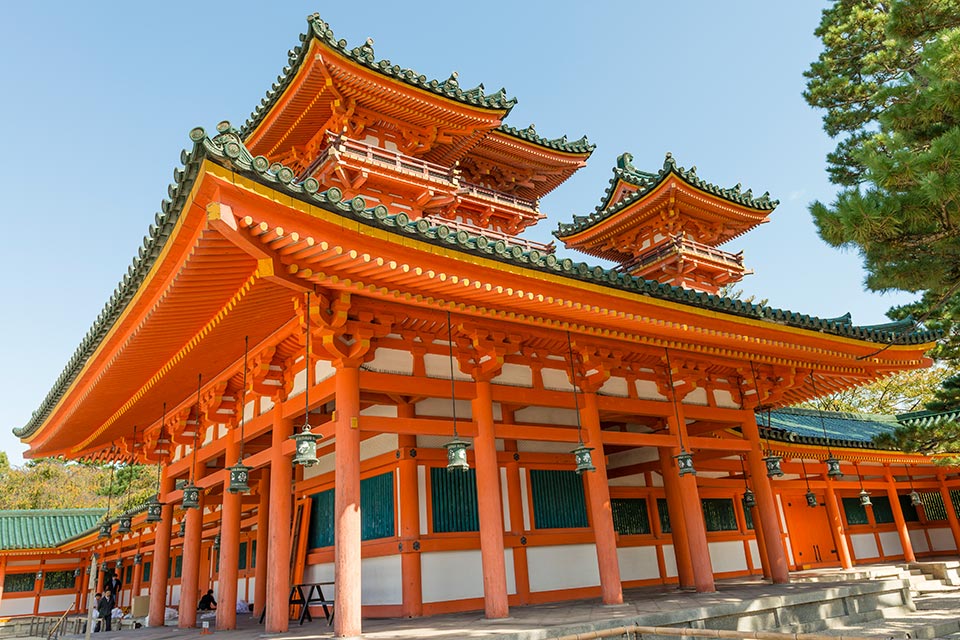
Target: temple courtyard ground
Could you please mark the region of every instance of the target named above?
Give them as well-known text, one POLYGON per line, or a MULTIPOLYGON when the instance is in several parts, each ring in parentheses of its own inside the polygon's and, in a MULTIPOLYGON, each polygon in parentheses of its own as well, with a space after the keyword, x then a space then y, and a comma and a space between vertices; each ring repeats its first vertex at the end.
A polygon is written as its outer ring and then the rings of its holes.
MULTIPOLYGON (((791 574, 791 584, 774 586, 757 578, 718 580, 716 593, 703 594, 680 591, 673 587, 654 587, 625 590, 623 605, 605 606, 597 599, 512 607, 509 619, 486 620, 480 611, 409 619, 363 619, 363 639, 392 640, 476 638, 486 640, 543 640, 579 634, 581 638, 594 637, 596 632, 632 625, 689 627, 700 629, 813 633, 825 636, 892 638, 923 638, 960 637, 960 587, 932 577, 930 567, 960 567, 956 559, 931 563, 920 563, 927 575, 902 565, 873 565, 846 571, 831 569, 791 574)), ((333 630, 321 614, 301 626, 292 620, 287 634, 265 634, 263 626, 250 616, 238 616, 238 630, 213 631, 213 635, 238 640, 266 637, 300 639, 333 638, 333 630)), ((161 640, 191 638, 206 634, 206 630, 159 627, 96 634, 97 640, 119 637, 131 640, 161 640)), ((73 640, 84 636, 66 635, 73 640)))

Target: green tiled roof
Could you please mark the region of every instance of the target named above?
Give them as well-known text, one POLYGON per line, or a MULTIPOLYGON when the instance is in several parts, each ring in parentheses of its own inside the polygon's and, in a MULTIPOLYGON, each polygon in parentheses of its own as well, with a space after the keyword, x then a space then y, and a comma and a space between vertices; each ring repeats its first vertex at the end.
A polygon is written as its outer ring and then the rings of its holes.
POLYGON ((53 548, 72 538, 95 528, 105 511, 101 509, 65 509, 61 510, 0 510, 0 550, 44 549, 53 548))
POLYGON ((935 412, 926 410, 897 415, 897 419, 901 424, 914 425, 924 427, 960 420, 960 409, 944 411, 935 412))
MULTIPOLYGON (((862 414, 793 408, 777 409, 770 412, 770 432, 765 435, 773 439, 810 444, 855 447, 864 447, 877 448, 872 443, 873 436, 893 431, 899 424, 896 416, 890 415, 862 414)), ((767 416, 766 412, 758 412, 757 417, 757 424, 765 428, 767 416)))
POLYGON ((17 437, 26 438, 36 432, 130 302, 168 240, 197 177, 203 159, 209 159, 280 192, 372 227, 462 252, 631 293, 637 296, 648 296, 730 315, 867 341, 888 344, 921 344, 937 340, 941 332, 925 330, 905 332, 854 326, 847 317, 826 319, 686 289, 639 278, 610 269, 548 254, 496 239, 451 228, 427 219, 411 220, 406 212, 391 213, 383 204, 369 208, 361 196, 345 201, 336 186, 321 192, 319 182, 312 177, 295 183, 295 172, 287 167, 271 163, 263 156, 253 157, 244 145, 237 130, 224 121, 217 127, 219 134, 210 139, 201 127, 190 131, 194 149, 180 153, 184 168, 174 170, 174 183, 168 187, 169 199, 161 202, 161 210, 127 272, 47 395, 26 425, 12 430, 17 437))
POLYGON ((617 159, 617 166, 613 169, 614 176, 605 192, 600 204, 593 213, 587 216, 574 216, 572 223, 559 223, 557 229, 552 233, 558 238, 563 238, 580 232, 612 216, 653 190, 670 176, 674 175, 695 188, 711 193, 736 204, 763 211, 771 211, 779 204, 778 200, 771 199, 768 192, 755 198, 750 189, 742 192, 740 183, 730 188, 723 188, 700 179, 697 175, 695 166, 688 170, 678 166, 671 153, 667 153, 662 167, 656 174, 638 170, 632 164, 632 155, 626 152, 617 159), (626 195, 619 202, 611 203, 615 188, 619 180, 638 187, 637 191, 626 195))
POLYGON ((505 89, 501 88, 498 92, 486 96, 482 84, 472 89, 461 89, 455 72, 446 80, 430 80, 415 71, 395 65, 389 60, 377 60, 374 53, 373 42, 370 38, 362 46, 350 48, 345 40, 336 38, 330 26, 315 13, 307 17, 309 28, 307 33, 299 35, 301 44, 288 52, 288 64, 240 130, 241 136, 245 138, 255 129, 289 85, 305 60, 311 39, 315 38, 349 59, 387 77, 398 80, 415 87, 473 106, 498 110, 510 110, 516 103, 515 98, 508 98, 505 89))
POLYGON ((547 139, 541 136, 536 132, 533 124, 524 129, 519 129, 502 123, 498 128, 498 130, 511 136, 545 147, 564 152, 573 153, 592 153, 596 146, 590 143, 585 135, 579 139, 574 141, 569 141, 565 135, 560 138, 554 139, 547 139))

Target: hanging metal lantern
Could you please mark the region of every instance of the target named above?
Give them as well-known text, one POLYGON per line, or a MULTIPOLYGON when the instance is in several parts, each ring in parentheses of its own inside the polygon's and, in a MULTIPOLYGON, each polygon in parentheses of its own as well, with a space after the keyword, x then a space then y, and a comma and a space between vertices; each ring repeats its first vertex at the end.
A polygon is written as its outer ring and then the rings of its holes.
POLYGON ((142 554, 138 553, 133 557, 133 564, 136 565, 141 565, 143 560, 143 558, 142 554))
POLYGON ((922 500, 920 494, 914 490, 909 494, 910 498, 910 502, 912 506, 916 507, 922 505, 922 500))
POLYGON ((218 551, 220 549, 221 543, 221 536, 218 532, 218 534, 216 534, 214 538, 212 547, 214 551, 218 551))
POLYGON ((80 569, 79 568, 75 568, 73 573, 73 577, 75 578, 79 577, 80 573, 80 569))
POLYGON ((154 496, 146 503, 146 510, 147 514, 146 519, 146 523, 157 523, 162 521, 162 513, 163 505, 159 500, 159 496, 154 496))
POLYGON ((171 451, 171 440, 163 435, 160 435, 157 440, 154 449, 154 456, 163 457, 169 455, 171 451))
POLYGON ((444 444, 444 446, 447 450, 447 470, 450 471, 454 470, 465 471, 469 470, 469 465, 467 461, 467 449, 470 443, 455 436, 454 439, 444 444))
POLYGON ((571 452, 575 455, 576 466, 575 470, 578 475, 584 472, 592 472, 596 470, 592 462, 592 456, 590 452, 594 449, 587 447, 581 442, 580 442, 578 447, 571 452))
POLYGON ((122 559, 118 559, 115 563, 115 568, 119 573, 122 568, 123 566, 122 562, 122 559))
POLYGON ((112 533, 112 523, 106 520, 104 520, 99 527, 99 531, 98 538, 107 538, 111 537, 112 533))
POLYGON ((690 474, 696 475, 696 471, 693 464, 693 456, 688 451, 682 450, 678 455, 674 456, 678 467, 678 475, 682 476, 690 474))
POLYGON ((819 506, 817 498, 813 491, 809 488, 805 494, 807 506, 812 508, 819 506))
POLYGON ((862 489, 859 495, 860 502, 861 506, 867 507, 868 506, 872 506, 872 504, 869 492, 864 489, 862 489))
POLYGON ((763 458, 766 468, 767 476, 771 478, 776 477, 782 477, 784 474, 781 467, 782 458, 772 454, 763 458))
POLYGON ((843 475, 840 466, 840 461, 832 456, 825 460, 827 468, 827 476, 831 478, 840 479, 843 475))
POLYGON ((132 518, 129 514, 125 514, 120 517, 118 526, 117 533, 124 534, 132 532, 132 518))
POLYGON ((200 488, 191 482, 183 487, 183 492, 182 507, 185 509, 199 509, 200 505, 199 499, 200 495, 200 488))
POLYGON ((182 520, 179 524, 178 533, 178 537, 183 538, 185 537, 186 529, 186 525, 185 520, 182 520))
POLYGON ((754 493, 751 489, 747 488, 744 492, 743 496, 742 501, 744 508, 748 510, 753 508, 757 506, 756 498, 754 493))
POLYGON ((100 571, 104 572, 108 571, 109 567, 109 565, 107 560, 103 560, 100 566, 100 571))
POLYGON ((242 460, 238 459, 237 463, 233 466, 228 468, 229 474, 229 484, 227 489, 231 494, 243 493, 247 493, 251 490, 248 484, 249 474, 252 468, 243 464, 242 460))
POLYGON ((293 459, 293 463, 306 467, 310 467, 315 465, 319 462, 316 453, 317 448, 316 444, 318 437, 311 432, 309 425, 305 423, 301 431, 291 436, 296 442, 296 453, 293 459))

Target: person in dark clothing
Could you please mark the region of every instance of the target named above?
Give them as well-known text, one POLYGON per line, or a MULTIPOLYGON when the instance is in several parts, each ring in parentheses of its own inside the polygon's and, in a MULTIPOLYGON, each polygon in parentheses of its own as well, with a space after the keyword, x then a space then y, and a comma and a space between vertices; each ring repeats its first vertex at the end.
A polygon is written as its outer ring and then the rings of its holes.
POLYGON ((217 606, 216 600, 214 598, 212 588, 200 599, 197 609, 207 611, 212 610, 216 610, 217 606))
POLYGON ((112 611, 115 601, 110 590, 106 589, 103 595, 97 602, 97 613, 101 620, 99 631, 112 631, 112 611))

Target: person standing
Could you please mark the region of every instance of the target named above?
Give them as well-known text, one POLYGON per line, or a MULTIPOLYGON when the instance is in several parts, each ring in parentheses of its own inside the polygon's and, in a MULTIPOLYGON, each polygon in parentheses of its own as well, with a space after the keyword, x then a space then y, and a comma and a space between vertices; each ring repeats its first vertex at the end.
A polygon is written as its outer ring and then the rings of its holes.
POLYGON ((93 632, 101 632, 103 623, 100 608, 101 607, 102 595, 101 593, 95 593, 95 601, 93 605, 93 611, 96 618, 96 622, 93 632))
POLYGON ((115 601, 111 592, 109 589, 105 589, 103 596, 97 603, 98 614, 101 619, 100 631, 108 631, 112 631, 112 610, 115 604, 115 601))

